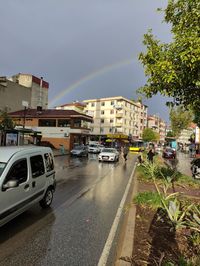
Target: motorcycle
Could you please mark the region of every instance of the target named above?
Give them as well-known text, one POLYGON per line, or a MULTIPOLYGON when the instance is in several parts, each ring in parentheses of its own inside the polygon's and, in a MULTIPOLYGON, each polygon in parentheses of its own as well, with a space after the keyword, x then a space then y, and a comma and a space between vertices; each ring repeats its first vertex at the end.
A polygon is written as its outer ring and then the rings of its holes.
POLYGON ((195 159, 191 161, 191 169, 193 178, 198 179, 200 179, 200 158, 195 158, 195 159))

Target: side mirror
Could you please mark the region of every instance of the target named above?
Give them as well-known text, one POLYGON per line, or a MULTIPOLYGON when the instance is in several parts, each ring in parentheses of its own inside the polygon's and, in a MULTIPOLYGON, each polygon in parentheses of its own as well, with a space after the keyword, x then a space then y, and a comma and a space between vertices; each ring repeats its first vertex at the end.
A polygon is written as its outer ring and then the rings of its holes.
POLYGON ((19 184, 17 180, 9 180, 8 182, 4 184, 2 188, 3 188, 3 192, 4 191, 8 189, 17 187, 19 184))

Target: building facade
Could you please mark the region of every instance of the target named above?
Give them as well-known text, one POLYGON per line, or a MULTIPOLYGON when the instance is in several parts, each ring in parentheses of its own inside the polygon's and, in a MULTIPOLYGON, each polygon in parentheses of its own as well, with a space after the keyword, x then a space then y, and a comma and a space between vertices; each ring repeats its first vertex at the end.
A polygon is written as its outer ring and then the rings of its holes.
POLYGON ((147 126, 147 106, 144 105, 138 102, 133 101, 120 96, 117 97, 113 97, 96 99, 86 100, 82 101, 86 104, 85 110, 86 114, 93 117, 93 122, 91 125, 91 135, 102 137, 114 135, 118 136, 120 135, 131 138, 136 138, 138 139, 142 137, 142 133, 143 129, 147 126))
POLYGON ((24 74, 20 73, 16 75, 14 75, 10 78, 9 78, 11 81, 27 88, 31 88, 31 96, 29 100, 29 107, 35 109, 33 108, 37 108, 37 106, 39 106, 43 109, 47 109, 48 107, 48 95, 49 83, 43 80, 43 77, 39 78, 33 75, 29 74, 24 74))
POLYGON ((166 133, 166 126, 167 126, 165 121, 160 118, 161 117, 154 115, 150 115, 152 116, 148 116, 148 128, 151 128, 152 129, 159 134, 160 138, 160 142, 164 142, 165 141, 166 133))
POLYGON ((23 108, 22 105, 22 101, 26 101, 29 102, 31 98, 31 88, 27 88, 11 81, 10 81, 5 77, 1 77, 0 80, 0 110, 6 110, 9 112, 13 111, 20 110, 23 108))
POLYGON ((9 78, 5 77, 0 77, 0 110, 6 110, 9 112, 20 110, 25 107, 24 102, 27 107, 36 109, 39 105, 42 109, 46 109, 48 106, 48 90, 49 86, 48 82, 47 82, 40 78, 38 78, 32 75, 26 74, 19 74, 9 78))
POLYGON ((44 110, 30 109, 8 113, 15 123, 18 129, 21 128, 31 129, 36 132, 41 132, 42 137, 42 141, 46 141, 51 143, 55 148, 59 149, 62 144, 66 150, 71 150, 75 144, 84 144, 88 143, 89 139, 90 131, 90 126, 89 126, 92 121, 91 117, 84 114, 79 113, 73 110, 62 110, 48 109, 44 110))

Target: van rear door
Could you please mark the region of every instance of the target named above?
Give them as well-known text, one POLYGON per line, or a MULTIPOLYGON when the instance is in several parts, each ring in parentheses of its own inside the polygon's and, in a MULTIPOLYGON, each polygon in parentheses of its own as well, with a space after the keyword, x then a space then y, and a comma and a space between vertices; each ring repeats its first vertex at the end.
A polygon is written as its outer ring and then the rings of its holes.
POLYGON ((46 186, 47 186, 45 169, 43 156, 41 152, 40 154, 31 155, 30 158, 30 164, 31 180, 31 184, 32 194, 34 198, 35 199, 39 200, 42 199, 46 191, 46 186))

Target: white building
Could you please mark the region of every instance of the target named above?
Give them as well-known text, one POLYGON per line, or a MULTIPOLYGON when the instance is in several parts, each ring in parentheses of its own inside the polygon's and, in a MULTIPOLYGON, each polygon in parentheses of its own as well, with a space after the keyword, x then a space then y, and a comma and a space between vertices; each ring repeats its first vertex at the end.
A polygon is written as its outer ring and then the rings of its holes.
POLYGON ((92 116, 94 121, 91 125, 91 134, 95 136, 108 136, 112 134, 119 135, 123 135, 124 137, 141 138, 143 130, 147 125, 147 107, 139 102, 135 102, 131 100, 125 98, 121 96, 113 97, 96 99, 86 100, 83 101, 86 105, 85 109, 84 109, 87 115, 92 116))

